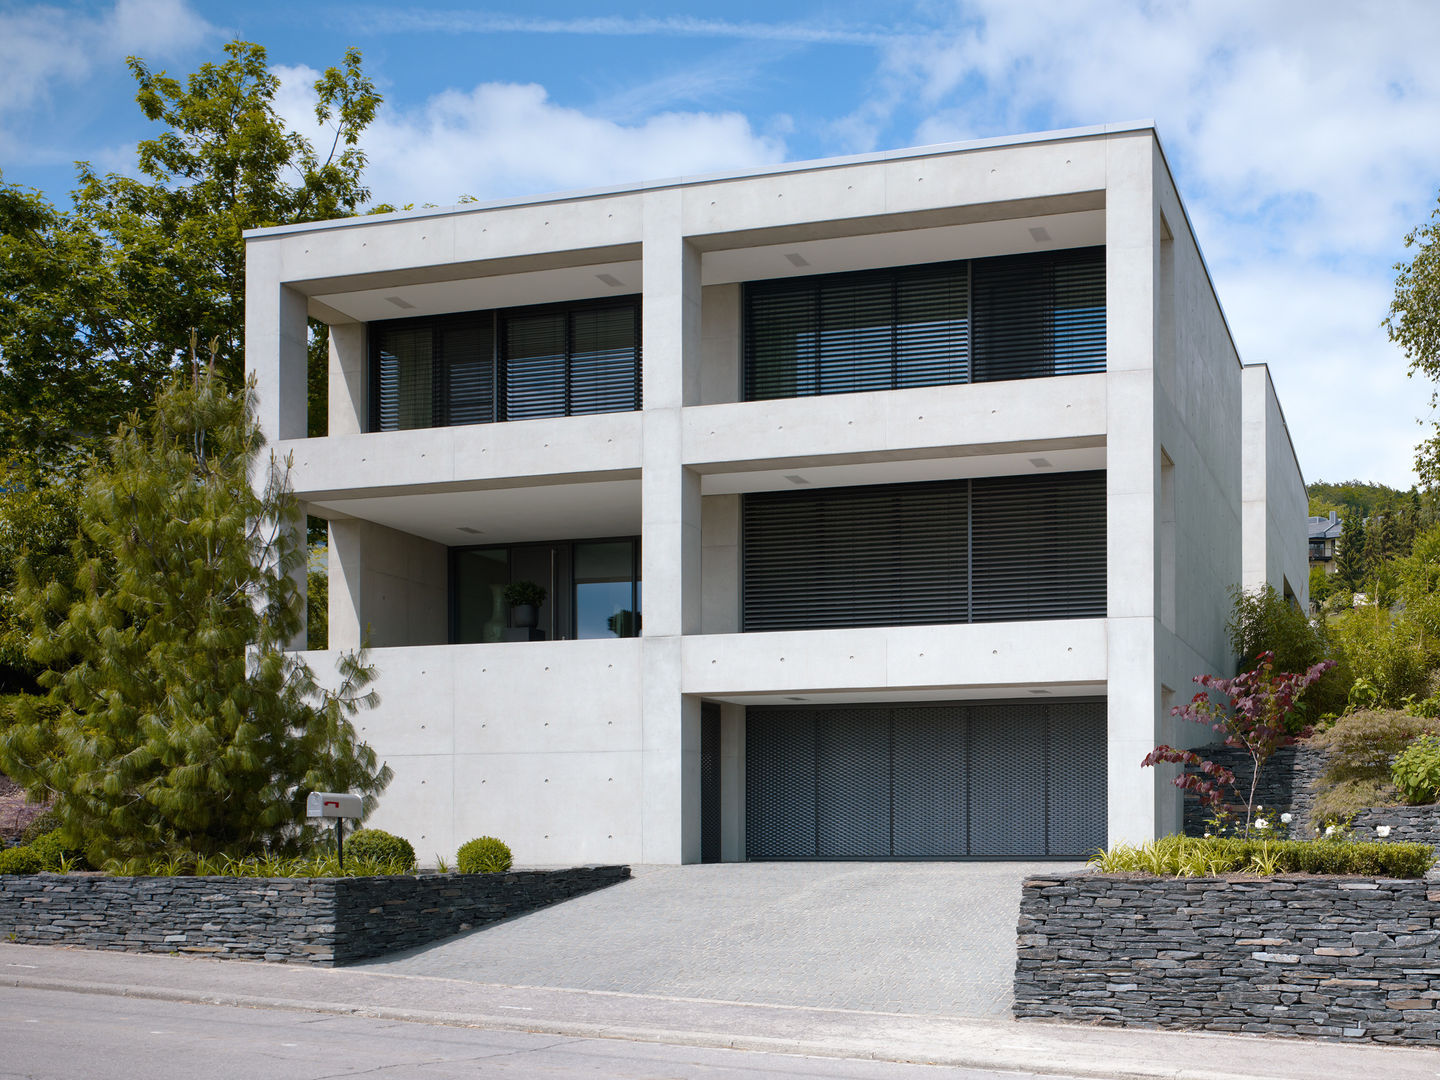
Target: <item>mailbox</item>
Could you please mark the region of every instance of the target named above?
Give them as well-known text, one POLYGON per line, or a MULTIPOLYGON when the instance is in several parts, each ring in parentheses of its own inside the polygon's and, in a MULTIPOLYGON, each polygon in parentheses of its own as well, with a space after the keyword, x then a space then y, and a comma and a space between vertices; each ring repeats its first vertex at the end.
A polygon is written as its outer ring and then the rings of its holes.
POLYGON ((352 818, 360 818, 363 813, 362 797, 353 794, 325 792, 311 792, 307 800, 307 816, 311 818, 337 819, 352 818))

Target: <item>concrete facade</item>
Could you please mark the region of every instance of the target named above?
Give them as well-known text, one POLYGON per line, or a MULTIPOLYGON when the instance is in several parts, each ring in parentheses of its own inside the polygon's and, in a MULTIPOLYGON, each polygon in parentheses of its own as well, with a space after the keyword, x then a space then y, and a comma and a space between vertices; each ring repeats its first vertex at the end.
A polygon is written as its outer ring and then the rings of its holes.
POLYGON ((1138 762, 1159 741, 1194 739, 1167 715, 1199 672, 1228 670, 1228 588, 1266 583, 1306 601, 1305 489, 1266 370, 1242 366, 1154 131, 1145 126, 1090 129, 784 166, 769 171, 259 231, 248 235, 247 347, 263 430, 279 454, 293 454, 293 484, 308 513, 330 520, 330 646, 349 649, 369 637, 383 704, 360 719, 364 735, 396 772, 372 824, 407 835, 424 859, 486 832, 507 839, 521 864, 699 860, 701 704, 721 706, 721 843, 724 859, 744 858, 746 705, 1104 697, 1108 707, 1106 813, 1110 841, 1137 841, 1181 827, 1180 792, 1138 762), (1103 469, 1106 477, 1106 617, 1098 618, 742 633, 741 498, 751 492, 1028 474, 1103 469), (1106 358, 1103 373, 746 402, 741 381, 743 283, 785 277, 1104 245, 1106 358), (399 431, 367 431, 366 324, 377 320, 625 294, 642 294, 643 408, 628 412, 399 431), (625 534, 642 537, 643 635, 627 639, 446 644, 446 548, 625 534), (305 439, 305 315, 330 325, 329 437, 305 439))

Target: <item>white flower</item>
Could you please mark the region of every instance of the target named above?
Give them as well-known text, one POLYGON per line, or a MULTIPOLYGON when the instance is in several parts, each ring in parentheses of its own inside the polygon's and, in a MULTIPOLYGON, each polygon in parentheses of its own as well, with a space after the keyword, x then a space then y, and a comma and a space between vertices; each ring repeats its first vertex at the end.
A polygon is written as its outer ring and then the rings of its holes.
POLYGON ((1332 824, 1326 827, 1325 831, 1325 835, 1329 836, 1334 834, 1336 830, 1336 826, 1332 824))
POLYGON ((1255 822, 1255 827, 1260 830, 1266 830, 1271 826, 1267 818, 1257 818, 1255 822))
POLYGON ((1381 838, 1385 838, 1389 836, 1391 832, 1391 827, 1388 825, 1380 825, 1375 828, 1377 835, 1381 838))
POLYGON ((1211 838, 1211 833, 1207 831, 1207 832, 1204 833, 1203 838, 1211 838))
POLYGON ((1290 824, 1293 819, 1293 815, 1289 812, 1280 814, 1280 821, 1284 824, 1290 824))

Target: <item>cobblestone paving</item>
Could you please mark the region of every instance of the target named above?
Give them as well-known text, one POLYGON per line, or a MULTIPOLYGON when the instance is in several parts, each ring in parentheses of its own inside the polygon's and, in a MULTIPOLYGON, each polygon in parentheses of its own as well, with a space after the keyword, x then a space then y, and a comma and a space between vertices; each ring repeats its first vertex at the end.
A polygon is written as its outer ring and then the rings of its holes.
POLYGON ((529 985, 745 1002, 953 1016, 995 1016, 1010 1010, 1020 881, 1027 873, 1052 872, 1073 864, 937 863, 752 863, 635 868, 633 880, 481 931, 356 967, 385 972, 514 985, 529 985))

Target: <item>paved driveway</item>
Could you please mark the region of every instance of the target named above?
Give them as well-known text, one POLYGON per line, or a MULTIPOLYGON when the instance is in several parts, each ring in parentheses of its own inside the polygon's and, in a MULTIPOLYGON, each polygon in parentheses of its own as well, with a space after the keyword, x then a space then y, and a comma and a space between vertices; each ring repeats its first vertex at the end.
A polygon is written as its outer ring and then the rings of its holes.
POLYGON ((555 987, 684 998, 954 1016, 990 1016, 1009 1012, 1015 952, 1014 940, 1020 881, 1028 873, 1053 872, 1073 863, 749 863, 636 868, 630 881, 483 930, 359 966, 378 971, 512 985, 555 987))

